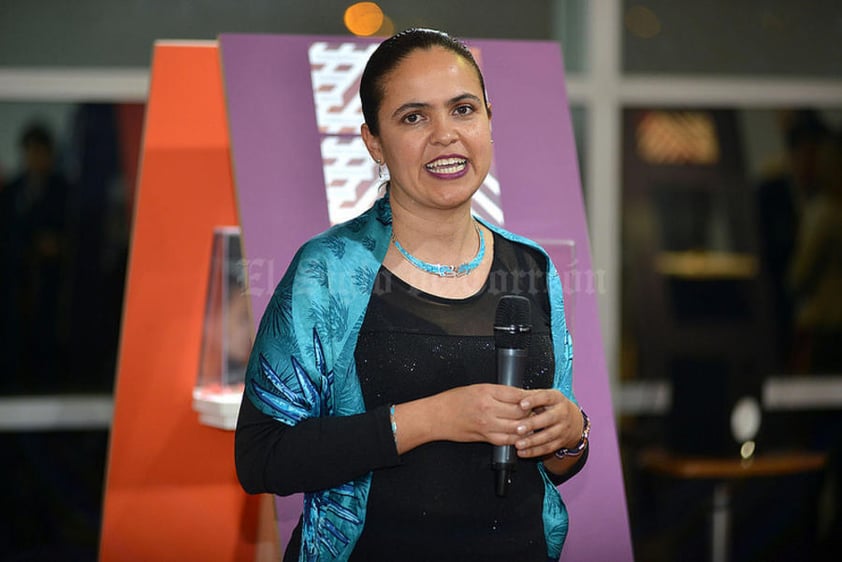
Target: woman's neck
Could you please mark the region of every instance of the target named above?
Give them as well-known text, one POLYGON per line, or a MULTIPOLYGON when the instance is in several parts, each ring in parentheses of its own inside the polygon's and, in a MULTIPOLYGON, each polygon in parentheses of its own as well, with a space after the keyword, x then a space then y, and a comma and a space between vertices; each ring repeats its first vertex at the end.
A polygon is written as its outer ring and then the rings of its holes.
POLYGON ((455 209, 443 210, 434 210, 430 209, 418 210, 408 208, 400 203, 392 201, 393 234, 403 247, 418 259, 434 263, 458 264, 469 260, 475 255, 478 248, 478 239, 475 222, 471 214, 470 203, 455 209))

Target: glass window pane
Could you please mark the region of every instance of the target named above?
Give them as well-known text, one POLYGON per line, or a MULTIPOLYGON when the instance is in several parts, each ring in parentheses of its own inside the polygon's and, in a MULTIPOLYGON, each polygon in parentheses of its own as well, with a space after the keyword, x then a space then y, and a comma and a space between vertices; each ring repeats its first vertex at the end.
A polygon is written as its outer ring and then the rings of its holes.
POLYGON ((842 209, 838 209, 839 160, 838 141, 841 111, 785 108, 775 110, 628 108, 623 112, 623 322, 626 343, 634 349, 638 362, 622 364, 640 377, 669 378, 671 355, 745 356, 738 370, 762 377, 789 372, 842 372, 842 352, 818 351, 813 337, 808 347, 800 338, 808 324, 820 325, 822 331, 842 335, 842 292, 829 289, 842 281, 835 264, 842 263, 842 209), (729 330, 745 330, 737 341, 725 336, 729 330), (827 231, 828 240, 812 239, 827 231), (701 337, 681 336, 682 329, 701 337))
POLYGON ((660 73, 801 76, 836 78, 842 77, 842 42, 834 39, 839 37, 842 18, 842 3, 835 0, 813 0, 805 4, 786 0, 753 0, 736 2, 725 0, 706 2, 677 2, 669 0, 624 0, 622 4, 623 32, 623 70, 627 73, 660 73))
POLYGON ((0 373, 0 393, 19 394, 87 392, 111 392, 114 380, 133 191, 137 171, 144 107, 140 104, 117 104, 15 103, 0 103, 0 121, 11 126, 0 129, 0 227, 0 373))
POLYGON ((580 74, 587 72, 588 68, 587 55, 588 6, 586 0, 551 0, 551 14, 553 25, 552 38, 560 42, 561 46, 567 75, 580 74))
POLYGON ((576 105, 571 105, 570 110, 579 169, 584 200, 587 204, 587 194, 588 190, 585 164, 588 156, 586 153, 587 143, 587 125, 588 111, 586 106, 576 105))
MULTIPOLYGON (((842 112, 839 108, 785 108, 771 109, 628 107, 623 110, 622 227, 622 377, 626 380, 666 383, 671 390, 670 405, 662 416, 644 414, 619 420, 631 520, 637 558, 649 560, 688 560, 710 550, 709 522, 716 478, 730 464, 742 471, 741 455, 782 459, 794 464, 805 458, 840 455, 839 430, 842 412, 825 407, 809 409, 771 408, 761 391, 772 376, 804 374, 817 381, 842 372, 842 112), (761 403, 760 430, 745 441, 734 427, 734 407, 747 396, 761 403), (665 458, 672 468, 686 467, 686 473, 664 472, 665 458), (699 470, 708 470, 709 481, 698 478, 699 470), (686 462, 689 457, 700 463, 691 468, 686 462)), ((798 559, 839 536, 832 511, 824 512, 827 531, 816 534, 818 505, 841 505, 821 482, 838 483, 842 474, 832 466, 826 471, 812 469, 751 479, 749 471, 732 490, 731 527, 751 530, 729 535, 727 546, 737 559, 765 559, 772 548, 784 559, 798 559), (774 507, 781 488, 795 509, 782 511, 774 507)), ((802 383, 807 377, 788 377, 802 383)))
MULTIPOLYGON (((251 0, 245 4, 234 2, 172 2, 168 0, 148 0, 126 3, 97 0, 77 0, 71 3, 54 1, 4 0, 0 9, 0 66, 147 66, 155 39, 215 39, 221 32, 235 32, 348 35, 342 17, 350 3, 346 0, 316 0, 308 2, 280 2, 276 0, 251 0)), ((450 0, 427 0, 420 2, 382 0, 380 4, 394 31, 414 26, 438 28, 460 37, 479 38, 562 40, 569 44, 565 51, 576 55, 567 62, 574 71, 580 69, 581 32, 584 28, 584 0, 531 0, 527 2, 492 0, 457 2, 450 0)))

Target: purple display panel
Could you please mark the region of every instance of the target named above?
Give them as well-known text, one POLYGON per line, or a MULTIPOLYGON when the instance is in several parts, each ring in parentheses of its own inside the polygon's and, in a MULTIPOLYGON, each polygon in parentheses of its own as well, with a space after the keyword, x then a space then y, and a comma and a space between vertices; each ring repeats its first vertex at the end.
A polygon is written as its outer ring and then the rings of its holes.
MULTIPOLYGON (((578 399, 592 419, 590 458, 583 472, 560 488, 570 513, 570 529, 561 560, 633 560, 620 458, 597 309, 601 275, 593 270, 559 44, 550 42, 475 40, 468 43, 479 50, 494 118, 495 157, 506 229, 543 241, 565 241, 554 253, 569 263, 557 264, 563 279, 575 279, 575 286, 564 289, 570 305, 571 332, 574 336, 574 387, 578 399), (571 240, 575 253, 563 247, 571 240)), ((255 318, 258 322, 273 290, 301 242, 330 226, 307 49, 316 41, 371 42, 362 38, 223 34, 220 38, 238 201, 255 318)), ((301 499, 299 495, 277 500, 281 540, 285 544, 301 512, 301 499)))

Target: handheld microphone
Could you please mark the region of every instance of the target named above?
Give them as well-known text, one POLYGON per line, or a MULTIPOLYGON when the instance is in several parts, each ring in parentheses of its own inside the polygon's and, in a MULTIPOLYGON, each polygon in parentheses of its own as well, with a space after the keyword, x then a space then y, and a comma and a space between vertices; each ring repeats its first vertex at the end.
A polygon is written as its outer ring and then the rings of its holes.
MULTIPOLYGON (((532 326, 530 322, 531 318, 530 301, 525 297, 514 295, 506 295, 500 298, 496 311, 494 330, 497 365, 497 380, 498 384, 522 388, 528 355, 528 350, 532 326)), ((493 451, 492 465, 496 478, 496 494, 504 497, 511 482, 511 475, 516 466, 517 458, 514 446, 495 446, 493 451)))

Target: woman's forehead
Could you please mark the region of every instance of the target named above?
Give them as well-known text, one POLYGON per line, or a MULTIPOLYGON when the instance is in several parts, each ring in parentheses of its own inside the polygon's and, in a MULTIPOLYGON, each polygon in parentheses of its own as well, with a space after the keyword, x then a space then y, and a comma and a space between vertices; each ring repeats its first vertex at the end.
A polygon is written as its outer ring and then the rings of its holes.
POLYGON ((479 97, 482 93, 479 77, 473 66, 461 55, 440 47, 434 47, 429 49, 417 49, 408 54, 383 80, 384 101, 403 103, 398 100, 390 98, 424 94, 439 97, 435 94, 448 99, 454 94, 450 90, 471 93, 479 97))

